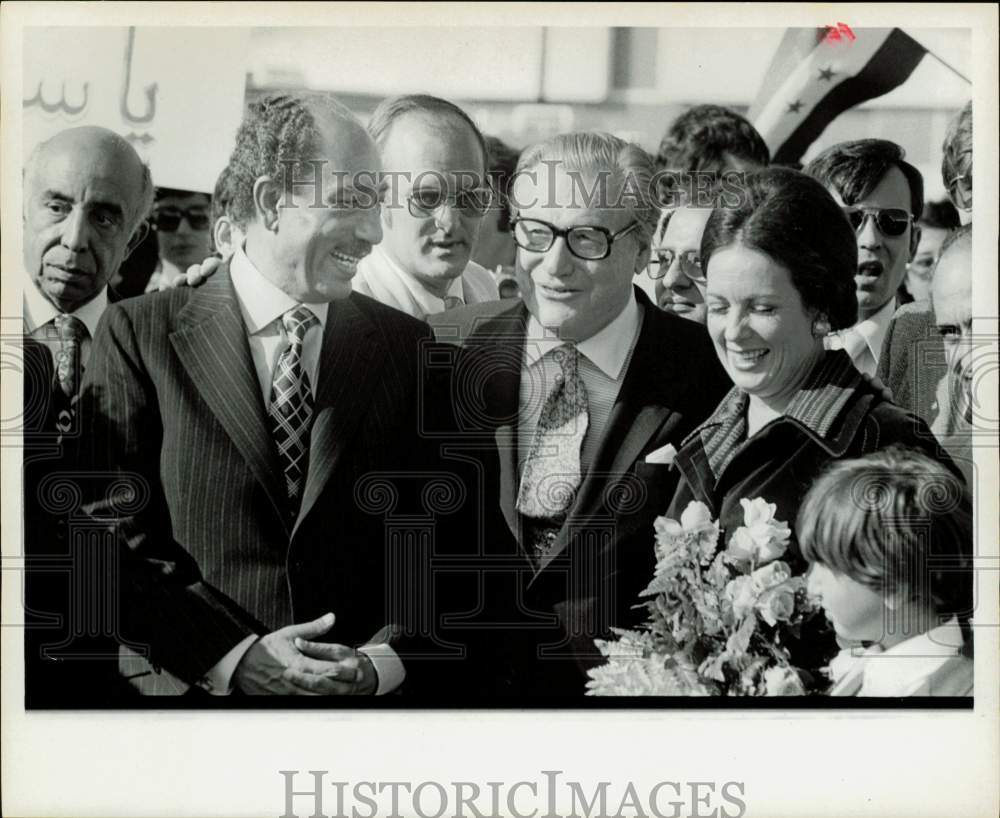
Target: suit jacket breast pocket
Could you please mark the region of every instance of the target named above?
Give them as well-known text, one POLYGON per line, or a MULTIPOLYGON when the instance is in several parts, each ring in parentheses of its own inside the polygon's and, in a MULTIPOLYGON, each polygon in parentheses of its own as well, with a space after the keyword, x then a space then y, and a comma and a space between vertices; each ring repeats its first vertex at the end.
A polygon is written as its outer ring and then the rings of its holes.
POLYGON ((675 469, 669 464, 638 462, 635 466, 635 473, 641 495, 641 503, 637 503, 639 515, 651 519, 665 513, 674 494, 679 480, 679 471, 675 469))

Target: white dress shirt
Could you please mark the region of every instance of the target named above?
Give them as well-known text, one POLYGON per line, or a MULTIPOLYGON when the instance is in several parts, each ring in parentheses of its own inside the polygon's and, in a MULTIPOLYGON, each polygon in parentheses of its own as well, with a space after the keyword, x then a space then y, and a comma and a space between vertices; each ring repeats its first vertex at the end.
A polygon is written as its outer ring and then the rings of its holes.
MULTIPOLYGON (((53 320, 62 312, 45 297, 30 278, 25 283, 23 290, 23 304, 24 334, 29 337, 45 345, 53 355, 61 349, 61 341, 53 320)), ((82 340, 80 346, 80 358, 81 366, 85 367, 88 362, 92 340, 100 319, 108 304, 108 292, 106 286, 95 297, 78 308, 70 314, 82 321, 88 332, 88 337, 82 340)))
MULTIPOLYGON (((628 365, 641 328, 643 314, 633 291, 626 305, 615 319, 593 336, 576 344, 579 355, 579 373, 587 391, 589 421, 581 450, 581 468, 585 473, 592 464, 604 435, 604 431, 628 369, 628 365)), ((518 466, 520 472, 526 459, 545 400, 555 384, 555 376, 562 371, 550 353, 564 343, 550 330, 545 329, 532 315, 528 323, 521 377, 518 424, 518 466)))
MULTIPOLYGON (((380 246, 376 245, 370 254, 359 262, 357 272, 352 281, 353 289, 421 320, 444 311, 446 307, 444 299, 426 288, 422 283, 402 269, 380 246)), ((499 299, 499 292, 493 275, 479 264, 470 261, 461 275, 452 280, 447 293, 447 297, 459 299, 462 304, 475 304, 499 299)))

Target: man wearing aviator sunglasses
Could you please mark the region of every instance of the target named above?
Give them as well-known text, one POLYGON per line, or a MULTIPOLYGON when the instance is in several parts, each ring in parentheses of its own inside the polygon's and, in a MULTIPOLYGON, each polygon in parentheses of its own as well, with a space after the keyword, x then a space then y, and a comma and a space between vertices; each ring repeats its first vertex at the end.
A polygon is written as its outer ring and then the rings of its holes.
POLYGON ((827 338, 828 347, 846 349, 859 370, 870 375, 875 374, 886 334, 897 306, 896 293, 916 252, 921 231, 916 222, 923 210, 923 180, 919 171, 904 160, 905 153, 901 147, 887 140, 863 139, 835 145, 818 155, 804 170, 824 184, 839 204, 857 236, 858 270, 855 279, 858 304, 858 323, 827 338))
POLYGON ((471 260, 482 219, 494 201, 486 180, 486 148, 484 138, 467 114, 448 101, 428 96, 401 96, 384 101, 375 111, 368 127, 379 148, 387 176, 382 211, 383 241, 360 263, 353 284, 355 290, 420 319, 457 306, 498 299, 499 294, 492 274, 471 260))
POLYGON ((157 191, 151 223, 156 235, 159 255, 159 262, 147 287, 147 292, 154 292, 183 275, 189 266, 197 264, 211 254, 210 196, 205 193, 160 187, 157 191))

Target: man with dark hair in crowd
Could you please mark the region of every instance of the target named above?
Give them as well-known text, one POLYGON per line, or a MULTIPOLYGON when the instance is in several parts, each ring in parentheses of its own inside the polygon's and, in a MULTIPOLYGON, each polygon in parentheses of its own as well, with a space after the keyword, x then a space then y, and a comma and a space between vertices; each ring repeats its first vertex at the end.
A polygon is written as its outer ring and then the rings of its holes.
POLYGON ((215 252, 223 260, 230 258, 238 247, 242 245, 245 238, 245 231, 235 219, 232 213, 232 205, 231 174, 228 165, 220 174, 216 182, 212 198, 211 213, 211 234, 215 252))
POLYGON ((80 476, 76 453, 84 422, 78 407, 81 376, 90 361, 95 331, 110 302, 119 298, 109 284, 130 252, 141 242, 146 232, 145 220, 154 199, 149 170, 127 140, 101 127, 78 127, 62 131, 35 148, 24 167, 24 268, 28 277, 24 289, 24 484, 26 581, 26 695, 29 702, 44 705, 79 700, 100 701, 114 695, 117 648, 109 632, 114 623, 94 621, 95 611, 104 610, 107 600, 94 597, 103 591, 93 586, 92 550, 75 541, 69 527, 76 508, 67 508, 62 492, 72 498, 79 487, 66 488, 80 476))
POLYGON ((154 292, 170 284, 185 273, 188 267, 198 263, 211 253, 212 237, 210 213, 211 198, 205 193, 158 187, 153 212, 152 223, 157 239, 159 254, 159 263, 148 284, 147 291, 154 292))
POLYGON ((904 281, 898 292, 898 299, 901 304, 928 300, 933 272, 944 243, 952 231, 960 226, 959 212, 949 200, 926 203, 919 222, 920 238, 913 260, 909 263, 904 281))
POLYGON ((679 188, 690 197, 697 189, 697 178, 690 178, 696 174, 719 174, 726 171, 746 172, 770 165, 770 152, 762 137, 748 120, 728 108, 704 103, 693 107, 674 120, 661 141, 656 159, 661 200, 667 202, 674 198, 671 193, 679 188))
POLYGON ((491 207, 484 217, 481 224, 473 260, 497 276, 500 282, 503 275, 512 273, 516 248, 511 233, 509 201, 511 187, 518 159, 519 152, 493 136, 486 136, 488 154, 487 173, 495 198, 491 207))
POLYGON ((838 202, 857 235, 858 253, 858 271, 855 279, 859 309, 857 324, 829 336, 828 348, 846 349, 860 372, 873 376, 876 372, 884 338, 897 306, 896 293, 919 244, 920 229, 916 222, 923 210, 923 180, 919 171, 906 161, 903 149, 893 142, 877 139, 863 139, 837 144, 824 151, 807 165, 805 172, 823 183, 838 202))
POLYGON ((383 241, 370 255, 360 261, 354 283, 355 290, 420 319, 459 306, 497 299, 498 291, 492 274, 472 260, 482 219, 493 201, 486 181, 487 145, 477 126, 463 110, 447 100, 425 95, 409 95, 386 99, 375 110, 367 127, 379 149, 389 184, 382 210, 383 241))
POLYGON ((387 560, 383 520, 354 496, 359 478, 373 472, 406 470, 420 456, 416 425, 420 340, 431 335, 428 326, 351 290, 358 263, 382 237, 376 198, 369 186, 380 165, 375 143, 350 111, 327 94, 278 95, 249 105, 229 163, 233 218, 246 227, 246 243, 201 286, 170 289, 109 308, 95 342, 82 404, 92 422, 93 463, 117 480, 138 480, 147 493, 142 503, 123 504, 99 490, 92 495, 91 514, 112 528, 119 558, 123 641, 148 646, 149 660, 161 673, 143 677, 146 692, 206 691, 213 694, 346 695, 390 692, 406 673, 397 651, 400 623, 388 621, 387 560), (289 185, 285 173, 309 183, 289 185))

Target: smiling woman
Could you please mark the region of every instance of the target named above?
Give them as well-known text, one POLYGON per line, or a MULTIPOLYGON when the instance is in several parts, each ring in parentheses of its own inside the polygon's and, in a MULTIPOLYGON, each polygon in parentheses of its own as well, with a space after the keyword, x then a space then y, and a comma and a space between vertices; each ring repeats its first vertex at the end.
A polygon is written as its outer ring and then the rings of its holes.
MULTIPOLYGON (((685 440, 674 461, 682 476, 667 516, 676 519, 692 499, 703 502, 725 530, 735 530, 743 521, 740 498, 761 497, 776 505, 775 519, 793 521, 809 485, 831 460, 859 456, 895 443, 922 450, 955 470, 922 421, 884 399, 860 374, 844 351, 824 351, 823 338, 830 330, 852 325, 857 307, 854 283, 857 253, 854 234, 831 195, 818 182, 795 171, 775 167, 746 178, 738 207, 716 209, 708 220, 700 248, 706 277, 707 326, 715 351, 735 385, 708 420, 685 440)), ((830 631, 806 628, 792 654, 801 667, 819 668, 836 650, 830 631)), ((805 568, 794 537, 785 558, 796 574, 805 568)))

